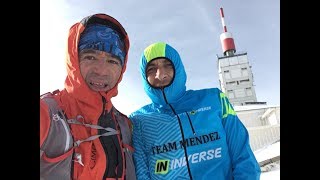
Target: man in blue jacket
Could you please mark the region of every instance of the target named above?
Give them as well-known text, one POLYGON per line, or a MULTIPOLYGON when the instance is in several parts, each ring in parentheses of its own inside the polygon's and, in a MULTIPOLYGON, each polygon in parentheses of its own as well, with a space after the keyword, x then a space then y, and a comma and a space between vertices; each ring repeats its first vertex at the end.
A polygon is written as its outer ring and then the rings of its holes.
POLYGON ((133 145, 135 149, 134 156, 134 160, 136 167, 137 179, 189 179, 193 180, 206 179, 229 180, 233 179, 238 180, 259 180, 261 171, 259 165, 249 145, 249 136, 247 130, 237 116, 232 106, 223 92, 216 88, 197 90, 190 90, 186 91, 186 73, 178 52, 172 47, 165 43, 160 42, 149 45, 144 51, 140 63, 140 68, 143 80, 144 90, 153 102, 145 106, 136 111, 129 116, 133 123, 133 145))

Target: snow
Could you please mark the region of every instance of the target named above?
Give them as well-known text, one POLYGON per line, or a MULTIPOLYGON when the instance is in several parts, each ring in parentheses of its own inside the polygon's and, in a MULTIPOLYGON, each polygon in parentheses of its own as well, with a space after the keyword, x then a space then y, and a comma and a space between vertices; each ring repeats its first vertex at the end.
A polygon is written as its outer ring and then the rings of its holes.
POLYGON ((253 110, 256 109, 269 108, 280 107, 280 105, 272 105, 261 104, 257 105, 252 105, 238 106, 234 106, 234 110, 237 111, 253 110))
POLYGON ((280 155, 280 142, 277 142, 273 144, 264 148, 256 150, 254 153, 257 160, 259 162, 275 157, 280 155))
POLYGON ((280 180, 280 169, 276 169, 278 170, 268 171, 270 172, 265 172, 261 173, 260 180, 280 180))
MULTIPOLYGON (((277 142, 273 144, 264 148, 257 150, 254 153, 256 158, 258 162, 262 162, 262 161, 270 159, 275 157, 280 156, 280 142, 277 142)), ((260 180, 280 180, 280 161, 278 162, 272 163, 261 168, 262 170, 261 177, 260 175, 260 180)))

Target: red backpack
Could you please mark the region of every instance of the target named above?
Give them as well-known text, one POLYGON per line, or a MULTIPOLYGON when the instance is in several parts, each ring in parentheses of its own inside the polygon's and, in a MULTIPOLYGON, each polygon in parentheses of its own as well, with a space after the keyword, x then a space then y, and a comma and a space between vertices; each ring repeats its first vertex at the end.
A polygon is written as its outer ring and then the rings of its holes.
MULTIPOLYGON (((98 125, 85 124, 79 120, 83 117, 80 115, 73 119, 68 119, 54 98, 54 96, 58 91, 54 91, 53 93, 49 92, 42 95, 39 98, 46 102, 49 108, 50 124, 50 128, 47 136, 44 142, 40 148, 40 178, 66 180, 72 179, 73 175, 73 163, 77 162, 83 165, 81 158, 81 154, 74 153, 74 148, 78 147, 82 142, 91 141, 102 136, 108 136, 118 134, 118 132, 112 128, 109 127, 105 128, 98 125), (105 129, 107 132, 103 134, 96 135, 88 137, 87 139, 74 141, 70 129, 69 124, 76 124, 97 129, 105 129)), ((122 134, 122 145, 126 161, 126 168, 125 170, 126 178, 131 180, 136 178, 135 171, 133 163, 132 154, 134 150, 131 145, 131 137, 132 125, 129 119, 114 108, 122 134)))

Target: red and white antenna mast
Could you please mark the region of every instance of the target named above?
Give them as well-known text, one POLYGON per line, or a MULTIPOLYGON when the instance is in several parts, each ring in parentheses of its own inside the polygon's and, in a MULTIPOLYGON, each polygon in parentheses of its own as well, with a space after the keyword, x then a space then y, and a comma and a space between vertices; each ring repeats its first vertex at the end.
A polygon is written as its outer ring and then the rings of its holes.
POLYGON ((220 36, 220 40, 222 45, 223 53, 225 56, 229 56, 234 54, 236 51, 234 41, 230 32, 227 32, 227 28, 225 24, 224 17, 223 9, 221 6, 220 11, 221 19, 223 28, 223 32, 220 36))

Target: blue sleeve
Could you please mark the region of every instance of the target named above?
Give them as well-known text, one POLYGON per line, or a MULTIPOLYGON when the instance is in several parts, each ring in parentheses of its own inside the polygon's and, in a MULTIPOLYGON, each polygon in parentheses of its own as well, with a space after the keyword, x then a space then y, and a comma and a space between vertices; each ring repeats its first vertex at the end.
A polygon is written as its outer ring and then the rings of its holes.
POLYGON ((220 97, 222 108, 222 123, 224 127, 226 133, 226 137, 229 150, 229 153, 232 163, 233 176, 235 180, 259 180, 261 172, 260 167, 254 155, 249 143, 249 135, 247 130, 236 114, 233 108, 225 94, 221 92, 220 97))
POLYGON ((133 156, 135 167, 137 180, 149 180, 151 179, 149 174, 148 161, 148 154, 146 150, 143 142, 139 120, 132 117, 130 117, 133 123, 133 135, 132 133, 133 146, 135 150, 133 154, 133 156))

